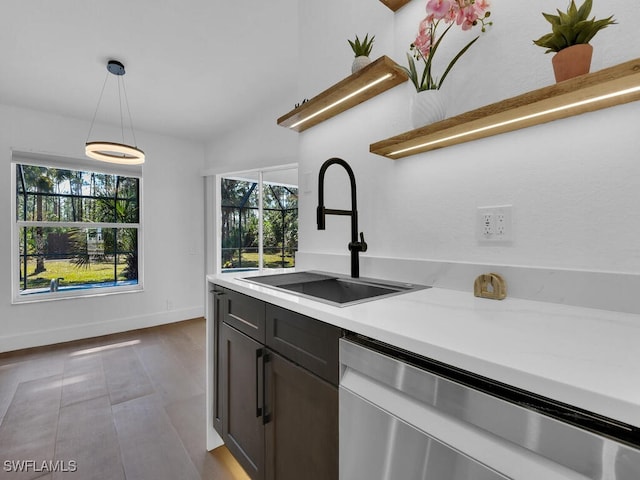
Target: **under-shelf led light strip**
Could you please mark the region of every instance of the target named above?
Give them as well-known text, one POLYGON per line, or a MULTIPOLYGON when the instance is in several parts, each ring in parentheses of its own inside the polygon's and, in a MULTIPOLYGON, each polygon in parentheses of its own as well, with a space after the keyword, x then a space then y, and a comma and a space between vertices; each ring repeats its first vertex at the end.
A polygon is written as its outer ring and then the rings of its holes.
POLYGON ((395 151, 389 153, 388 156, 393 156, 397 155, 453 140, 467 136, 519 122, 573 108, 633 93, 640 91, 640 85, 630 88, 584 100, 526 115, 512 119, 499 122, 486 126, 474 129, 457 134, 427 142, 414 146, 395 151))
POLYGON ((392 73, 388 73, 383 76, 371 82, 357 90, 336 101, 331 104, 304 118, 293 124, 288 128, 292 129, 313 118, 323 113, 353 97, 392 77, 393 75, 392 73))

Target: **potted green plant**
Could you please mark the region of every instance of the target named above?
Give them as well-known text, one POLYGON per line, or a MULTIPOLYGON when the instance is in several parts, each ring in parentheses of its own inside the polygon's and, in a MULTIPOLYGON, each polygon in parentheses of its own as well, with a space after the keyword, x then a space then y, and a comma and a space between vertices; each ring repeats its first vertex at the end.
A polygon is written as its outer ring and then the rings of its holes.
POLYGON ((370 55, 375 37, 375 35, 369 38, 367 33, 362 42, 356 34, 355 40, 348 40, 355 56, 352 66, 352 74, 371 63, 369 56, 370 55))
POLYGON ((552 31, 533 41, 534 44, 547 49, 545 53, 555 52, 552 62, 557 83, 558 82, 589 72, 593 49, 589 42, 598 32, 608 26, 616 23, 612 16, 597 20, 593 17, 589 19, 592 7, 592 0, 587 0, 578 8, 573 0, 571 1, 565 13, 557 9, 558 15, 543 13, 544 18, 552 25, 552 31))

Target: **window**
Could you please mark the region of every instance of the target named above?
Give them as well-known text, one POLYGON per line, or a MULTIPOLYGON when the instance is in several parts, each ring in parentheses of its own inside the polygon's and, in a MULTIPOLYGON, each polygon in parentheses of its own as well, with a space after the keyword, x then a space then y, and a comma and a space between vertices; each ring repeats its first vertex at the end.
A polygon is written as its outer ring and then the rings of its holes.
POLYGON ((223 176, 220 180, 221 205, 221 271, 240 270, 267 268, 290 268, 295 266, 295 253, 298 241, 298 202, 297 169, 288 168, 284 170, 265 171, 223 176))
POLYGON ((131 175, 67 168, 63 165, 53 166, 20 161, 13 164, 15 188, 15 219, 13 232, 14 270, 14 301, 18 302, 126 291, 141 289, 139 248, 141 235, 140 210, 140 177, 131 175))

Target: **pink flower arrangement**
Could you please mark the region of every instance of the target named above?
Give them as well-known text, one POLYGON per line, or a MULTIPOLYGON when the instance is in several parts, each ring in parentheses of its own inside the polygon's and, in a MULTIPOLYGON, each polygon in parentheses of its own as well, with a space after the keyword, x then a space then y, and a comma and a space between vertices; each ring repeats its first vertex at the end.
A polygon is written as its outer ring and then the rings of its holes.
POLYGON ((426 9, 427 16, 420 22, 417 36, 410 47, 412 54, 407 54, 410 68, 403 67, 413 82, 417 91, 440 88, 444 80, 459 58, 478 40, 478 36, 468 43, 452 60, 439 80, 433 77, 431 71, 433 58, 441 42, 448 31, 455 25, 459 26, 464 32, 480 24, 482 33, 486 31, 486 27, 493 24, 487 20, 490 15, 490 7, 489 0, 427 0, 426 9), (425 61, 425 67, 419 79, 414 59, 425 61), (441 22, 448 26, 438 37, 437 29, 441 22))

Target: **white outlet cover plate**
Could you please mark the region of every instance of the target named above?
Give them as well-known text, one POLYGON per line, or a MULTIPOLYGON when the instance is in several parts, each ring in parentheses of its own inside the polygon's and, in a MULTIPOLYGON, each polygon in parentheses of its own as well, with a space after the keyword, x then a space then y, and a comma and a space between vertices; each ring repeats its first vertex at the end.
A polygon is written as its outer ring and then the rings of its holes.
POLYGON ((476 236, 479 243, 484 244, 509 244, 513 242, 512 213, 512 205, 499 205, 495 206, 477 207, 476 236))

